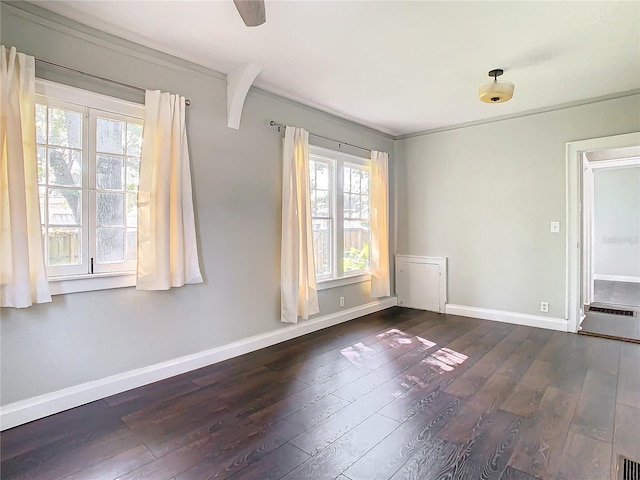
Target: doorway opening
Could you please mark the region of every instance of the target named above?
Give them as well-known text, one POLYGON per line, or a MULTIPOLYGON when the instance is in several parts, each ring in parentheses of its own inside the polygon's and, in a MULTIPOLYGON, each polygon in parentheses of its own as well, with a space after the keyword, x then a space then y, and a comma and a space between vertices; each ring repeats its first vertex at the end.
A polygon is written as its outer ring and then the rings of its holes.
POLYGON ((582 152, 582 174, 583 280, 584 317, 580 326, 580 332, 640 341, 640 320, 637 315, 640 310, 640 146, 582 152))
POLYGON ((566 312, 569 331, 629 339, 640 341, 640 236, 640 132, 629 134, 567 143, 567 271, 566 312))

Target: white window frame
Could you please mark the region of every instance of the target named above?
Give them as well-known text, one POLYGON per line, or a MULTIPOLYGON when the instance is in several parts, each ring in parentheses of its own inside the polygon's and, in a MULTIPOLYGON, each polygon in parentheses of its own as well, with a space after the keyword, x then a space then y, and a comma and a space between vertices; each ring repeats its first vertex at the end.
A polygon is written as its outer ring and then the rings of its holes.
POLYGON ((144 105, 126 101, 84 90, 36 78, 36 103, 76 111, 83 114, 83 121, 82 206, 82 264, 77 266, 48 266, 47 272, 52 295, 132 286, 136 285, 135 262, 125 262, 112 267, 107 264, 95 265, 91 274, 90 251, 95 243, 96 228, 95 221, 90 222, 91 214, 95 218, 96 183, 95 172, 96 159, 95 142, 96 118, 101 114, 119 120, 141 124, 144 117, 144 105))
POLYGON ((309 144, 309 152, 310 160, 316 160, 331 163, 330 187, 331 203, 332 235, 331 243, 332 249, 332 275, 316 276, 317 290, 323 290, 340 286, 363 282, 370 280, 370 269, 348 272, 343 272, 344 242, 344 166, 351 166, 368 170, 370 179, 371 171, 371 163, 369 159, 309 144))

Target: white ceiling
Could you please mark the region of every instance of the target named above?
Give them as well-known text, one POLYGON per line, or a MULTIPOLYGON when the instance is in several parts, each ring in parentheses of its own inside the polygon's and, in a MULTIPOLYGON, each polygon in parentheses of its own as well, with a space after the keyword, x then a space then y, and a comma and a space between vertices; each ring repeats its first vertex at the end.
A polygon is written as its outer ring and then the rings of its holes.
POLYGON ((531 110, 640 88, 640 1, 495 2, 491 1, 266 1, 267 23, 259 27, 245 28, 231 0, 209 1, 71 1, 34 1, 43 7, 93 27, 225 73, 251 61, 263 69, 254 84, 260 88, 394 135, 400 135, 531 110), (506 70, 502 79, 516 83, 514 99, 504 104, 483 104, 477 98, 477 88, 490 80, 486 73, 494 67, 506 70))

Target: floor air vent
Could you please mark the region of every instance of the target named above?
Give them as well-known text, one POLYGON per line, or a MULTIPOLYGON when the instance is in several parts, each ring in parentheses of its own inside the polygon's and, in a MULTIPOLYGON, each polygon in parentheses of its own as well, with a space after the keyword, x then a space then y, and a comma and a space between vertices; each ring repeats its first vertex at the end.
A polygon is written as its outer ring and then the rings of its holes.
POLYGON ((590 312, 598 312, 608 314, 625 316, 629 316, 634 317, 634 310, 624 310, 592 306, 588 308, 590 312))
POLYGON ((619 456, 618 467, 619 474, 618 476, 618 480, 640 480, 640 463, 631 460, 622 456, 619 456))

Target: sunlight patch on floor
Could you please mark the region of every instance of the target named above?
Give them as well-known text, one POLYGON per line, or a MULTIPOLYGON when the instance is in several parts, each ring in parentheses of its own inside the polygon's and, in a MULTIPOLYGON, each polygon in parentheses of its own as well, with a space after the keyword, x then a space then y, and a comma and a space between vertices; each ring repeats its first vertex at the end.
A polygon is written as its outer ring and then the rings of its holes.
POLYGON ((463 354, 447 348, 442 348, 422 360, 422 362, 440 369, 440 373, 445 372, 449 372, 455 369, 459 365, 462 363, 469 357, 463 354))

